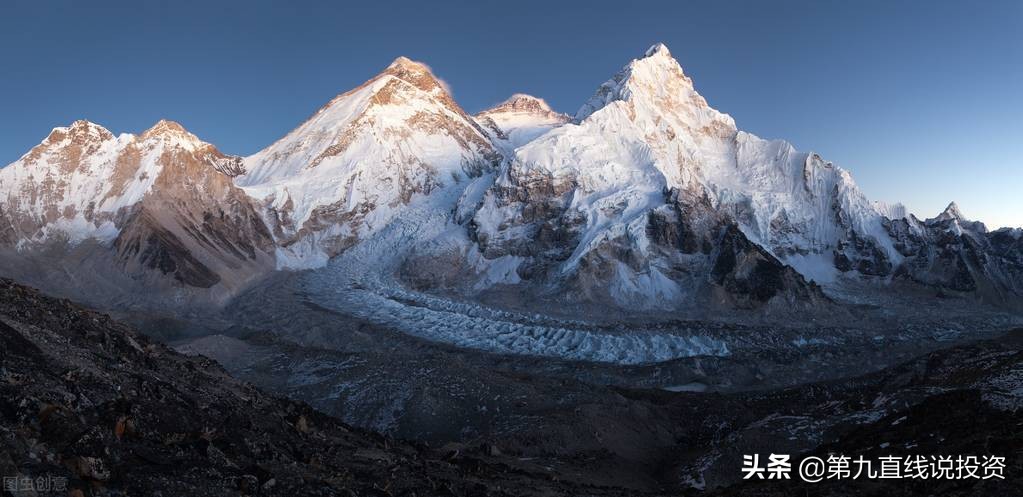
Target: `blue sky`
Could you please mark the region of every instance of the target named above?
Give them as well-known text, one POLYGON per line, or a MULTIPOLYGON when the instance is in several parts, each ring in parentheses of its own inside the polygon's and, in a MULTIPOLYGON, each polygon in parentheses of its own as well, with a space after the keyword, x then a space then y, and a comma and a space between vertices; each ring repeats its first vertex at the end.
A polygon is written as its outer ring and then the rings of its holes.
POLYGON ((521 1, 511 2, 80 2, 7 0, 0 7, 0 165, 12 162, 47 135, 50 129, 84 117, 117 132, 139 132, 164 117, 175 120, 228 153, 250 154, 284 135, 332 97, 363 82, 401 54, 427 63, 452 87, 456 100, 473 113, 520 91, 546 98, 557 110, 573 113, 601 83, 654 42, 665 42, 712 106, 732 115, 740 127, 766 138, 785 138, 802 150, 813 150, 850 171, 870 199, 905 202, 919 217, 931 217, 954 199, 966 215, 994 226, 1023 226, 1023 2, 782 1, 678 2, 521 1))

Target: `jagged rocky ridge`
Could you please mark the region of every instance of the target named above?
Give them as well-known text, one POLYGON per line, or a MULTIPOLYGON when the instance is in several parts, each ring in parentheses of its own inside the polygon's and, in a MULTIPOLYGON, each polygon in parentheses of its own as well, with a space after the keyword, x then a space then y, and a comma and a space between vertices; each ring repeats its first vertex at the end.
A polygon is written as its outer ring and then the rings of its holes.
POLYGON ((731 117, 711 109, 664 45, 655 45, 600 87, 572 118, 553 111, 542 99, 520 94, 473 117, 463 111, 427 66, 401 57, 361 86, 335 98, 287 136, 249 158, 226 156, 173 123, 163 122, 139 136, 115 135, 85 120, 59 129, 18 161, 0 171, 0 238, 7 273, 65 294, 107 278, 109 290, 144 287, 175 296, 170 302, 193 302, 196 297, 222 303, 272 269, 316 268, 358 243, 378 235, 404 211, 430 209, 448 215, 448 227, 413 237, 401 277, 415 287, 474 299, 503 294, 512 287, 521 294, 632 311, 762 307, 769 303, 818 307, 830 298, 857 301, 860 284, 974 298, 999 305, 1019 305, 1023 282, 1021 230, 990 231, 951 208, 932 220, 920 221, 900 207, 869 203, 847 172, 812 153, 797 152, 788 142, 763 140, 738 129, 731 117), (54 260, 66 271, 80 274, 78 283, 44 275, 54 260))

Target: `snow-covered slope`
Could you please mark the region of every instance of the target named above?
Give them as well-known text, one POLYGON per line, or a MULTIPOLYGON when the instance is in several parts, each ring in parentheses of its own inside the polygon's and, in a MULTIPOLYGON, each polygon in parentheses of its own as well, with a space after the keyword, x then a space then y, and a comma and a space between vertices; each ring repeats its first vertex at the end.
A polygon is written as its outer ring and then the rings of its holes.
POLYGON ((387 224, 393 218, 395 210, 411 201, 415 195, 427 195, 439 187, 472 179, 495 167, 500 158, 487 133, 455 103, 448 92, 425 65, 400 57, 382 72, 359 87, 337 97, 284 138, 245 160, 246 172, 235 181, 264 205, 265 217, 279 243, 278 261, 283 267, 321 267, 327 259, 387 224))
MULTIPOLYGON (((86 121, 77 121, 68 127, 57 128, 41 143, 16 162, 0 170, 0 242, 14 253, 9 257, 39 260, 55 249, 59 251, 79 250, 49 263, 55 265, 80 264, 93 260, 159 286, 165 279, 189 287, 208 289, 219 298, 225 298, 273 266, 272 240, 247 196, 230 179, 242 168, 241 158, 224 155, 174 122, 162 121, 140 135, 123 134, 116 137, 103 127, 86 121)), ((81 285, 89 287, 84 267, 68 267, 65 271, 83 273, 81 285)), ((105 267, 91 267, 89 271, 106 272, 105 267)))
POLYGON ((143 155, 136 145, 137 137, 127 134, 116 137, 103 127, 80 119, 68 127, 55 128, 45 140, 16 162, 0 170, 0 193, 4 200, 2 205, 5 217, 4 241, 21 246, 34 242, 42 242, 54 237, 64 237, 73 243, 91 237, 110 241, 118 234, 114 222, 119 211, 138 202, 155 180, 161 167, 154 159, 159 153, 143 155))
POLYGON ((513 149, 523 145, 552 129, 571 121, 571 117, 554 111, 543 99, 524 94, 515 94, 497 106, 481 112, 476 116, 477 120, 490 130, 495 139, 506 142, 513 149))
MULTIPOLYGON (((920 221, 900 205, 867 201, 847 171, 781 140, 765 140, 738 129, 733 119, 709 106, 665 45, 657 44, 605 82, 571 119, 552 110, 543 100, 520 93, 474 117, 466 114, 426 65, 401 57, 361 86, 336 97, 284 138, 246 159, 225 155, 172 122, 163 121, 140 135, 117 135, 84 120, 56 130, 18 161, 0 171, 0 243, 5 267, 17 269, 23 256, 48 253, 54 247, 86 247, 58 258, 63 267, 52 278, 89 271, 104 276, 111 267, 139 285, 202 288, 222 302, 270 269, 323 268, 330 259, 361 244, 404 254, 402 260, 359 257, 363 273, 391 272, 411 287, 525 308, 557 302, 594 304, 609 312, 680 311, 769 306, 793 309, 823 305, 828 294, 858 300, 865 288, 899 287, 902 283, 1008 301, 1023 295, 1023 246, 1018 229, 990 233, 979 223, 968 221, 954 204, 936 218, 920 221), (429 230, 409 234, 392 226, 410 218, 429 219, 429 230)), ((91 272, 75 284, 89 286, 91 272)))
POLYGON ((666 47, 658 43, 604 84, 577 113, 575 122, 554 129, 518 148, 482 201, 470 227, 484 257, 505 264, 507 255, 519 257, 518 274, 563 287, 566 281, 589 299, 606 289, 610 300, 624 306, 639 304, 670 308, 708 291, 719 292, 721 284, 712 274, 728 226, 735 225, 743 237, 764 252, 757 256, 793 267, 806 279, 828 286, 846 277, 890 277, 903 258, 890 233, 888 214, 901 209, 869 203, 848 172, 811 153, 799 152, 782 140, 767 141, 737 129, 732 118, 709 107, 666 47))

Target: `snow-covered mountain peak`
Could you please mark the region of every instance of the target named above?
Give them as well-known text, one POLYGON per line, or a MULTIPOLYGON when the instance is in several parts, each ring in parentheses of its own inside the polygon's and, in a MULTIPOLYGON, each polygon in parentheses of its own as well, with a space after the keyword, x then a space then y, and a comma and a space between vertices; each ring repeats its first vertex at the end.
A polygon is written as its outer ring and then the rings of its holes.
POLYGON ((987 228, 982 222, 969 220, 963 214, 954 200, 937 216, 926 220, 925 224, 939 226, 957 234, 962 234, 963 230, 972 232, 983 233, 987 232, 987 228))
POLYGON ((280 264, 291 267, 318 266, 357 240, 386 224, 402 206, 445 186, 460 183, 467 177, 477 177, 500 160, 487 132, 454 101, 444 85, 426 65, 401 56, 379 73, 358 87, 335 98, 281 140, 245 159, 245 172, 235 182, 263 204, 276 237, 287 245, 278 255, 280 264))
POLYGON ((282 139, 247 159, 249 173, 238 180, 240 185, 249 186, 273 180, 289 180, 304 169, 318 168, 325 162, 351 162, 341 157, 359 142, 360 135, 365 134, 376 144, 392 144, 411 132, 440 133, 455 137, 460 143, 487 148, 486 135, 454 101, 441 81, 435 77, 427 65, 404 57, 398 57, 380 73, 356 88, 337 96, 310 118, 282 139))
POLYGON ((100 125, 84 119, 75 120, 71 125, 64 127, 54 128, 54 131, 60 131, 72 134, 81 134, 94 136, 104 138, 112 136, 112 133, 104 127, 100 125))
POLYGON ((67 174, 78 169, 88 157, 102 150, 116 148, 118 142, 129 142, 134 137, 127 135, 118 138, 102 126, 86 120, 78 120, 67 126, 53 128, 49 135, 18 160, 4 170, 24 169, 27 173, 36 168, 50 169, 55 168, 59 169, 58 174, 67 174))
POLYGON ((645 57, 652 57, 656 56, 671 57, 671 53, 667 46, 663 43, 657 43, 648 48, 645 53, 645 57))
POLYGON ((956 202, 952 201, 948 205, 935 219, 942 220, 952 220, 967 221, 956 202))
POLYGON ((687 278, 671 269, 678 266, 652 246, 667 240, 677 245, 675 237, 660 238, 663 229, 686 231, 685 254, 712 254, 716 227, 732 224, 746 240, 819 284, 834 281, 843 271, 882 276, 901 260, 886 231, 882 214, 905 213, 899 206, 881 207, 871 204, 859 190, 849 173, 812 153, 800 153, 790 144, 781 140, 767 141, 737 129, 733 118, 710 107, 666 47, 656 44, 603 84, 577 114, 575 124, 558 127, 514 150, 514 160, 508 162, 508 179, 500 179, 474 219, 483 250, 494 255, 513 252, 524 237, 518 233, 545 233, 546 225, 534 221, 537 212, 528 204, 540 197, 557 220, 543 219, 563 230, 557 236, 572 242, 555 258, 531 263, 556 265, 558 274, 575 274, 616 253, 632 254, 620 265, 599 270, 620 274, 618 301, 633 301, 632 294, 671 303, 687 287, 675 285, 687 278), (680 281, 639 288, 629 286, 647 274, 680 281), (526 195, 513 190, 521 184, 531 189, 526 195), (641 266, 635 257, 647 257, 650 267, 641 266), (616 244, 627 245, 635 250, 620 252, 616 244), (698 229, 706 242, 696 241, 698 229))
POLYGON ((201 140, 196 136, 188 131, 179 123, 165 119, 162 119, 139 136, 139 140, 143 142, 160 142, 167 145, 178 146, 189 150, 193 150, 210 145, 201 140))
POLYGON ((399 56, 392 61, 388 66, 386 71, 414 73, 424 73, 432 75, 432 72, 426 64, 416 61, 404 56, 399 56))
POLYGON ((633 121, 638 123, 647 117, 657 121, 664 115, 675 116, 684 126, 699 128, 707 127, 718 128, 726 134, 734 134, 735 124, 731 117, 712 109, 705 100, 695 89, 692 81, 683 71, 681 66, 664 44, 656 44, 647 50, 643 57, 633 60, 618 73, 600 86, 596 92, 577 112, 575 120, 579 121, 615 102, 625 102, 625 111, 633 121))
POLYGON ((223 154, 171 121, 161 121, 140 135, 122 134, 116 137, 102 126, 80 119, 66 127, 55 128, 45 140, 16 162, 0 171, 0 202, 5 208, 6 222, 10 222, 12 235, 4 241, 22 246, 27 243, 45 243, 51 240, 65 240, 76 243, 91 237, 108 243, 113 240, 137 204, 147 197, 156 197, 173 192, 202 190, 211 194, 227 191, 231 186, 229 177, 241 169, 241 159, 223 154))
POLYGON ((480 114, 486 114, 502 112, 535 112, 540 113, 553 112, 552 108, 541 98, 522 93, 516 93, 501 103, 487 110, 480 112, 480 114))
POLYGON ((88 142, 92 142, 96 143, 113 139, 114 135, 104 127, 86 120, 82 119, 75 121, 68 126, 53 128, 50 134, 41 142, 39 146, 54 145, 69 140, 80 145, 88 142))
POLYGON ((602 134, 611 132, 620 137, 632 136, 646 150, 636 149, 629 153, 647 157, 634 162, 652 164, 663 178, 650 184, 655 190, 665 187, 681 187, 705 180, 736 188, 734 179, 745 172, 735 170, 735 149, 741 137, 732 118, 712 108, 696 90, 666 46, 658 44, 644 52, 644 56, 633 60, 614 76, 602 84, 588 102, 582 106, 576 116, 576 122, 589 130, 584 132, 602 134))
POLYGON ((435 76, 429 66, 421 62, 415 61, 403 56, 399 56, 379 75, 375 79, 390 75, 409 83, 421 90, 435 94, 439 94, 449 98, 449 90, 443 82, 435 76))
POLYGON ((521 146, 552 129, 571 121, 571 117, 567 115, 553 111, 549 105, 543 99, 525 94, 519 93, 513 95, 502 103, 479 113, 476 117, 486 127, 491 128, 497 141, 506 141, 513 148, 521 146))
POLYGON ((143 132, 142 136, 152 136, 168 134, 190 134, 184 127, 177 122, 165 119, 161 119, 150 128, 143 132))

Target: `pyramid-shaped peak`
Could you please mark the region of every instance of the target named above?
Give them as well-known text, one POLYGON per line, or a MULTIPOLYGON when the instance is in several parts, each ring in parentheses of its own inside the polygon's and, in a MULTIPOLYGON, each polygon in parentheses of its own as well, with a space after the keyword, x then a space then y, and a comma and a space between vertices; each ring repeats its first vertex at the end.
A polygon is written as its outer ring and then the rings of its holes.
POLYGON ((951 202, 939 215, 934 218, 928 219, 924 222, 928 224, 943 223, 950 223, 955 230, 966 230, 983 233, 987 232, 987 228, 982 222, 969 220, 964 216, 956 202, 951 202))
POLYGON ((969 222, 963 215, 955 201, 949 203, 947 207, 943 211, 933 218, 927 219, 926 222, 931 223, 951 221, 964 222, 969 222))
POLYGON ((448 89, 439 79, 435 77, 430 67, 424 63, 413 60, 403 56, 399 56, 377 77, 388 76, 392 76, 407 82, 422 90, 432 92, 438 91, 444 93, 448 93, 448 89))
POLYGON ((734 121, 728 116, 710 108, 706 101, 695 89, 693 82, 684 72, 681 66, 663 43, 657 43, 646 50, 643 57, 631 60, 624 68, 600 86, 592 97, 577 112, 575 118, 580 121, 615 101, 625 101, 640 102, 646 106, 649 115, 659 115, 672 114, 680 116, 690 116, 696 119, 685 125, 697 128, 721 125, 721 129, 726 131, 734 128, 734 121), (712 125, 711 120, 718 123, 712 125))
POLYGON ((174 121, 165 119, 161 119, 154 125, 151 128, 144 132, 145 135, 150 135, 170 133, 188 133, 186 129, 180 124, 174 121))
POLYGON ((193 134, 188 131, 180 124, 174 121, 162 119, 150 128, 142 133, 139 137, 142 140, 150 140, 155 139, 169 141, 181 145, 187 145, 190 147, 196 147, 203 144, 201 140, 193 134))
POLYGON ((938 217, 942 219, 949 219, 966 220, 956 202, 952 201, 948 205, 942 212, 938 217))
POLYGON ((399 69, 409 71, 431 72, 429 68, 426 64, 416 61, 404 56, 398 56, 388 67, 388 69, 399 69))
POLYGON ((520 106, 527 107, 539 106, 541 108, 545 110, 551 110, 549 106, 544 99, 523 93, 516 93, 507 99, 502 105, 520 106))
POLYGON ((480 113, 487 114, 502 112, 524 112, 547 113, 554 112, 544 99, 522 93, 517 93, 495 106, 480 113))
POLYGON ((644 56, 645 58, 659 56, 668 57, 670 58, 672 56, 670 51, 667 46, 663 43, 656 43, 646 50, 644 56))

